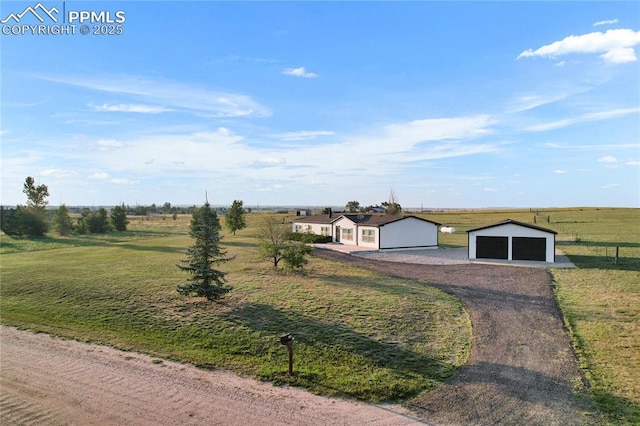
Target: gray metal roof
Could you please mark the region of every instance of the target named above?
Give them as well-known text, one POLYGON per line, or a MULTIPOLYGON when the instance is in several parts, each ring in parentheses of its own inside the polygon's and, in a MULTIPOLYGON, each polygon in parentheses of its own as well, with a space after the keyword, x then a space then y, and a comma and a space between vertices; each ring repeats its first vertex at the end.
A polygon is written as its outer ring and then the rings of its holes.
POLYGON ((506 219, 506 220, 496 223, 472 229, 467 230, 467 232, 471 232, 500 226, 508 224, 512 224, 529 228, 549 233, 556 234, 557 236, 557 232, 553 231, 553 230, 526 223, 517 221, 512 219, 506 219))

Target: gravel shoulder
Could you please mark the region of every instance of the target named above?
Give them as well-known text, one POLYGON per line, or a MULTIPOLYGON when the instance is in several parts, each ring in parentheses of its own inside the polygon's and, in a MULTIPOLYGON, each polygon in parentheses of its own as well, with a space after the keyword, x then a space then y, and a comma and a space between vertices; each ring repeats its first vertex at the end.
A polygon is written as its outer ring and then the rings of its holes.
POLYGON ((442 386, 407 403, 421 418, 433 424, 446 425, 526 424, 531 425, 583 425, 595 423, 589 400, 574 390, 584 382, 552 291, 550 274, 544 269, 478 264, 453 264, 443 265, 403 263, 397 257, 394 262, 369 259, 328 250, 316 250, 319 257, 351 264, 389 275, 425 282, 459 298, 469 312, 473 327, 472 350, 467 364, 461 368, 442 386))

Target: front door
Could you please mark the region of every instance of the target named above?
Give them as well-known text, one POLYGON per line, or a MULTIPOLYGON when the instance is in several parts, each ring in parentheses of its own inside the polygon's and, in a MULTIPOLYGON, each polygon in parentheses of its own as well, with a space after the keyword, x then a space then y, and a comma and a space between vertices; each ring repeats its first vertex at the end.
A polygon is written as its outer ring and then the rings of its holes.
POLYGON ((335 229, 335 240, 336 242, 340 242, 340 226, 336 226, 335 229))

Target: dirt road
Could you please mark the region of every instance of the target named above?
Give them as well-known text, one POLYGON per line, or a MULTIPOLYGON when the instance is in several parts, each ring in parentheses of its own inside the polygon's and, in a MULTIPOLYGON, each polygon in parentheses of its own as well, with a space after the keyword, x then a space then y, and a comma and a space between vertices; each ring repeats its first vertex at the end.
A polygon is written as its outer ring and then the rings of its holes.
POLYGON ((593 423, 589 400, 574 394, 574 387, 583 381, 552 290, 550 274, 545 269, 488 265, 432 265, 403 263, 398 261, 388 262, 347 255, 328 250, 316 250, 318 257, 344 262, 383 273, 428 283, 458 297, 470 314, 473 328, 473 339, 470 359, 444 384, 435 390, 409 402, 408 406, 428 422, 440 425, 585 425, 593 423))
POLYGON ((378 406, 316 396, 299 389, 274 386, 228 373, 205 371, 192 366, 153 359, 144 355, 116 350, 111 348, 60 339, 7 327, 0 327, 0 424, 7 425, 253 425, 405 425, 422 424, 400 406, 378 406))

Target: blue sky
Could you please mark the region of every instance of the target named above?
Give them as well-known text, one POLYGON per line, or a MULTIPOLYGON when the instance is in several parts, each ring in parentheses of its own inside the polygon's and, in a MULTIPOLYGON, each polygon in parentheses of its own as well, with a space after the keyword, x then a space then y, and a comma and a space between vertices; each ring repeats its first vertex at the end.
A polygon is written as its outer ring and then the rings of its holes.
POLYGON ((10 205, 26 202, 21 186, 28 175, 49 186, 51 205, 202 204, 206 190, 210 202, 224 205, 241 198, 248 205, 343 205, 352 199, 366 205, 384 202, 392 190, 404 207, 492 207, 617 206, 640 207, 640 2, 155 2, 107 2, 43 1, 39 10, 45 25, 76 25, 75 34, 33 35, 21 26, 41 24, 32 13, 21 13, 39 2, 1 2, 1 36, 1 204, 10 205), (86 21, 90 34, 80 35, 81 23, 70 19, 73 11, 102 12, 103 23, 86 21), (111 35, 92 34, 102 29, 123 32, 111 35), (42 15, 46 8, 58 22, 42 15), (125 22, 109 24, 119 15, 125 22))

